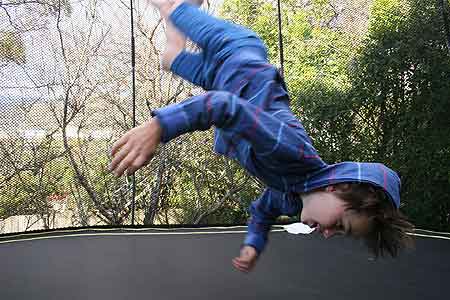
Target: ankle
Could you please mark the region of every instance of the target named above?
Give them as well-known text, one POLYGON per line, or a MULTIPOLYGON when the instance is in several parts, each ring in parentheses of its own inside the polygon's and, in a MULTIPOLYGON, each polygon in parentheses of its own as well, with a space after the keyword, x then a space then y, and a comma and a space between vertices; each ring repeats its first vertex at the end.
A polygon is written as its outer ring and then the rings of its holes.
POLYGON ((163 18, 167 19, 170 15, 180 4, 184 2, 184 0, 169 0, 165 2, 159 7, 160 14, 161 14, 163 18))

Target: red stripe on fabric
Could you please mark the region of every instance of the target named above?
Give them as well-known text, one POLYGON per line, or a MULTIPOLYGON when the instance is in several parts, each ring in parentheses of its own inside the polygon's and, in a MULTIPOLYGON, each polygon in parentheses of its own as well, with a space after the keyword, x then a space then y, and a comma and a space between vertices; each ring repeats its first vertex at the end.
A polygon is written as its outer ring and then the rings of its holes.
POLYGON ((208 124, 212 123, 211 122, 212 114, 211 115, 212 107, 212 102, 211 104, 212 93, 209 93, 205 101, 206 101, 207 114, 208 120, 208 124))
POLYGON ((233 153, 237 150, 234 149, 236 149, 234 144, 232 143, 230 143, 228 148, 227 151, 228 156, 232 151, 233 153))
POLYGON ((315 154, 317 155, 306 155, 304 151, 304 147, 305 143, 304 143, 300 145, 299 154, 300 152, 300 158, 309 159, 315 159, 319 158, 319 155, 315 154))
POLYGON ((257 107, 255 113, 252 127, 249 129, 248 136, 251 137, 253 136, 258 126, 259 116, 259 115, 262 110, 262 108, 261 107, 257 107))
POLYGON ((383 187, 386 191, 387 189, 387 173, 385 168, 381 165, 379 165, 379 167, 383 174, 383 187))
POLYGON ((212 106, 211 101, 212 95, 211 93, 207 96, 206 101, 207 111, 209 114, 212 109, 212 106))
MULTIPOLYGON (((253 79, 253 78, 257 73, 258 72, 264 69, 273 67, 272 65, 268 64, 263 64, 262 66, 254 69, 246 76, 239 81, 234 89, 232 89, 232 93, 234 93, 245 83, 253 79)), ((231 140, 234 139, 235 135, 227 141, 226 150, 225 152, 228 154, 235 149, 234 142, 231 140)), ((254 122, 252 130, 251 128, 251 132, 253 132, 256 130, 257 122, 254 122)))
POLYGON ((304 158, 309 159, 315 159, 319 158, 319 155, 305 155, 304 158))

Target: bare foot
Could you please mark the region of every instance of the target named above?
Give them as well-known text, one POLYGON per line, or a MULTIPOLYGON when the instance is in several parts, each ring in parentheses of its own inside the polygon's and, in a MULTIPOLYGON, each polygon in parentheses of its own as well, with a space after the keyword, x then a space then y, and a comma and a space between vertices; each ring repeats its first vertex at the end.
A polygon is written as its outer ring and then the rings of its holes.
POLYGON ((148 0, 154 7, 160 10, 165 7, 170 6, 168 7, 172 6, 175 1, 173 0, 148 0))
POLYGON ((203 4, 204 0, 184 0, 186 1, 180 0, 148 0, 152 5, 159 9, 163 8, 164 7, 169 6, 169 7, 175 4, 175 2, 185 2, 190 3, 197 6, 201 6, 203 4))
POLYGON ((175 8, 179 5, 185 1, 194 5, 201 6, 204 0, 150 0, 148 1, 157 8, 164 19, 166 19, 166 47, 163 52, 161 56, 161 65, 164 70, 169 71, 173 61, 185 47, 186 39, 183 34, 177 31, 175 27, 168 21, 168 17, 175 8))

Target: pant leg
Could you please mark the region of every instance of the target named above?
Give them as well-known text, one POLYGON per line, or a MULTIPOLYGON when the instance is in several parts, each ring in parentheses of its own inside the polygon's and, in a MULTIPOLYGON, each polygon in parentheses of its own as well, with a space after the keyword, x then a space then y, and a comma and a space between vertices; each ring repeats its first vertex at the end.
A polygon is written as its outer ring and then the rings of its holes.
POLYGON ((184 79, 196 85, 206 89, 206 85, 205 74, 204 70, 205 64, 203 53, 194 53, 183 50, 174 60, 171 65, 170 70, 184 79))
POLYGON ((170 16, 170 20, 179 30, 203 49, 205 57, 208 62, 213 62, 222 59, 224 55, 229 55, 232 51, 242 47, 260 48, 264 49, 264 56, 267 57, 265 45, 256 34, 249 29, 215 17, 208 14, 197 7, 187 3, 181 3, 170 16))

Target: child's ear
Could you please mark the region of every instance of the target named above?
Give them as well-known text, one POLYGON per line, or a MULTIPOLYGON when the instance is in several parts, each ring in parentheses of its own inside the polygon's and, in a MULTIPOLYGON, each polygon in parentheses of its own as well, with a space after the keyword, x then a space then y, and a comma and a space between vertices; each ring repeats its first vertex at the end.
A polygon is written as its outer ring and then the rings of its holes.
POLYGON ((327 186, 325 190, 328 192, 335 192, 339 190, 340 191, 344 192, 349 190, 350 188, 350 184, 346 183, 338 183, 340 184, 331 185, 327 186))
POLYGON ((326 187, 325 190, 327 192, 335 192, 337 189, 335 185, 330 185, 326 187))

